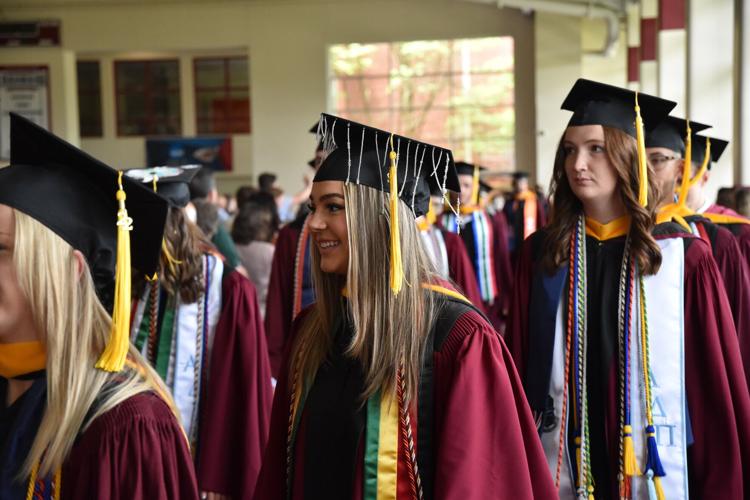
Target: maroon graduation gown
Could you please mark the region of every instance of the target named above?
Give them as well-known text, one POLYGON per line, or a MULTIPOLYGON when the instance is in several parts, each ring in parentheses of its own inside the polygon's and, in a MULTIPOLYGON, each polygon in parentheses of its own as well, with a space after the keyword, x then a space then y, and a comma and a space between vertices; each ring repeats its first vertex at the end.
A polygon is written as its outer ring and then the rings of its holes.
POLYGON ((202 491, 220 493, 237 499, 250 497, 254 489, 266 444, 273 396, 270 367, 267 354, 266 339, 254 287, 248 279, 236 272, 232 272, 224 279, 222 287, 222 308, 214 337, 210 363, 207 395, 202 402, 197 468, 198 481, 202 491))
POLYGON ((291 331, 294 299, 295 260, 301 228, 294 224, 288 224, 280 230, 276 241, 266 300, 265 326, 270 363, 272 375, 278 378, 285 345, 291 331))
MULTIPOLYGON (((693 498, 741 499, 750 496, 750 408, 750 398, 739 352, 739 347, 729 304, 717 267, 707 243, 689 234, 675 234, 669 236, 685 238, 684 303, 685 374, 689 421, 694 441, 688 448, 689 488, 693 498)), ((531 286, 535 273, 542 272, 533 250, 544 233, 540 232, 528 239, 523 246, 516 275, 516 290, 505 340, 526 386, 530 377, 527 371, 529 356, 529 304, 532 299, 531 286)), ((596 418, 604 418, 608 436, 618 436, 615 361, 612 365, 606 409, 589 409, 596 418)), ((608 442, 611 464, 617 464, 617 443, 608 442)), ((610 498, 616 498, 618 485, 612 484, 608 493, 610 498)))
MULTIPOLYGON (((556 494, 531 414, 528 408, 518 376, 503 341, 485 320, 474 311, 459 316, 439 352, 434 352, 434 401, 435 499, 483 500, 488 498, 539 499, 556 499, 556 494)), ((286 445, 289 405, 288 361, 285 359, 276 390, 268 445, 255 496, 256 500, 285 499, 286 445)), ((304 456, 302 439, 297 439, 293 499, 304 498, 304 456)), ((351 499, 362 499, 362 466, 357 469, 351 499)), ((304 433, 304 415, 297 434, 304 433)))
POLYGON ((450 279, 459 287, 459 291, 476 306, 481 310, 483 307, 481 296, 472 265, 460 236, 444 229, 440 228, 444 241, 448 260, 449 274, 450 279))
POLYGON ((199 498, 195 475, 187 441, 177 420, 164 401, 153 393, 141 393, 126 400, 96 419, 91 424, 76 441, 62 469, 62 499, 78 500, 83 499, 112 500, 189 500, 199 498))
POLYGON ((698 228, 702 238, 711 245, 713 255, 724 283, 736 328, 746 377, 750 386, 750 272, 749 268, 750 260, 742 254, 738 241, 729 229, 713 223, 699 216, 686 217, 687 222, 695 223, 698 228))

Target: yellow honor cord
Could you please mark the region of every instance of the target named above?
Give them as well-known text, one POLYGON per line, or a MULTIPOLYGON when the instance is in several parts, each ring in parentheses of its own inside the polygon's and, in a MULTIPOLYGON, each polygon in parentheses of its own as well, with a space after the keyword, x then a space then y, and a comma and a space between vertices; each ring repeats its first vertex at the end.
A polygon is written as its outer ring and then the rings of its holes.
POLYGON ((399 227, 398 208, 399 201, 398 192, 397 167, 397 155, 394 149, 393 140, 393 136, 391 133, 390 140, 390 151, 389 155, 390 161, 389 179, 390 199, 390 256, 391 260, 390 265, 390 287, 394 295, 398 294, 402 288, 403 276, 399 227))
POLYGON ((694 177, 690 180, 688 188, 692 187, 699 182, 707 170, 708 165, 710 160, 710 139, 706 137, 706 146, 704 159, 700 168, 694 177))
POLYGON ((638 103, 638 94, 636 91, 635 96, 635 108, 636 118, 635 122, 639 170, 639 204, 644 207, 648 205, 648 170, 645 146, 645 140, 643 127, 643 123, 640 112, 640 107, 638 103))
POLYGON ((124 366, 129 347, 130 321, 131 286, 130 232, 132 228, 132 220, 128 215, 125 204, 126 194, 122 185, 122 172, 119 172, 117 198, 119 206, 117 214, 117 249, 115 279, 115 289, 111 331, 110 337, 104 350, 96 364, 96 368, 111 372, 120 372, 124 366))
POLYGON ((473 173, 473 181, 472 186, 471 201, 472 205, 477 206, 479 205, 479 190, 480 186, 479 171, 479 167, 475 165, 473 173))
POLYGON ((678 202, 678 206, 685 206, 687 196, 689 189, 692 155, 692 135, 689 120, 686 120, 687 125, 685 143, 685 152, 683 164, 683 173, 679 191, 678 202))

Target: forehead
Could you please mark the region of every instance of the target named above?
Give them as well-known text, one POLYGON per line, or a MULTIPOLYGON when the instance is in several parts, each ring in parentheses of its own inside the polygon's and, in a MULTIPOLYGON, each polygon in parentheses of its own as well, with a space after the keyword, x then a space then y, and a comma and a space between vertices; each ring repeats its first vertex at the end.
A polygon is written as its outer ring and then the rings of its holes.
POLYGON ((14 232, 14 226, 15 220, 14 213, 12 208, 6 205, 0 204, 0 236, 5 235, 12 235, 14 232))
POLYGON ((564 136, 564 140, 569 142, 580 143, 593 140, 600 141, 604 141, 604 131, 602 125, 585 125, 581 126, 573 126, 566 129, 564 136))
POLYGON ((344 181, 319 181, 313 183, 310 199, 314 200, 318 199, 323 196, 331 194, 338 194, 343 196, 343 191, 344 181))

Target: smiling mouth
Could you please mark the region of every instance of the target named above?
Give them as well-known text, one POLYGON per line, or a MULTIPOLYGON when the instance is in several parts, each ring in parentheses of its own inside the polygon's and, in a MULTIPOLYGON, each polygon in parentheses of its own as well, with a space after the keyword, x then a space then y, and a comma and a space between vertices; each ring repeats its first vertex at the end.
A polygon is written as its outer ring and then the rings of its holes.
POLYGON ((319 240, 318 245, 321 250, 327 250, 333 248, 334 248, 340 245, 340 241, 335 240, 337 241, 320 241, 319 240))

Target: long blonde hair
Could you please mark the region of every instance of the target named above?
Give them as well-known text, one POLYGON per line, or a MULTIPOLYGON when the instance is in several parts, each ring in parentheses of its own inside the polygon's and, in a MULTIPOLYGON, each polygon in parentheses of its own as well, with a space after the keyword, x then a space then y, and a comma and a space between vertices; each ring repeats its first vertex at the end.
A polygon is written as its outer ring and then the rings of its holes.
POLYGON ((417 391, 421 362, 428 332, 432 328, 436 307, 432 294, 423 291, 422 283, 433 281, 436 275, 433 265, 423 250, 412 212, 403 202, 399 201, 399 222, 405 285, 396 297, 391 293, 389 281, 390 270, 388 196, 375 189, 354 184, 344 184, 344 193, 349 249, 349 264, 345 282, 341 275, 323 273, 320 268, 320 255, 316 246, 311 244, 311 265, 316 301, 301 327, 291 358, 303 383, 311 382, 330 349, 336 316, 341 314, 342 290, 345 285, 348 293, 348 309, 342 313, 350 316, 354 332, 347 354, 361 362, 365 378, 363 401, 380 390, 385 394, 392 394, 396 387, 397 373, 403 361, 404 400, 407 404, 417 391))
POLYGON ((109 337, 111 317, 98 300, 89 267, 84 265, 80 275, 73 248, 56 234, 37 221, 15 209, 15 248, 13 260, 21 289, 29 301, 40 339, 46 346, 47 357, 46 366, 47 400, 43 417, 21 474, 28 477, 34 465, 40 462, 39 475, 45 476, 59 469, 64 462, 77 436, 97 417, 134 395, 151 390, 158 391, 170 406, 175 407, 158 376, 131 345, 129 358, 137 367, 116 374, 95 369, 95 364, 109 337), (95 411, 88 415, 95 401, 95 411))

